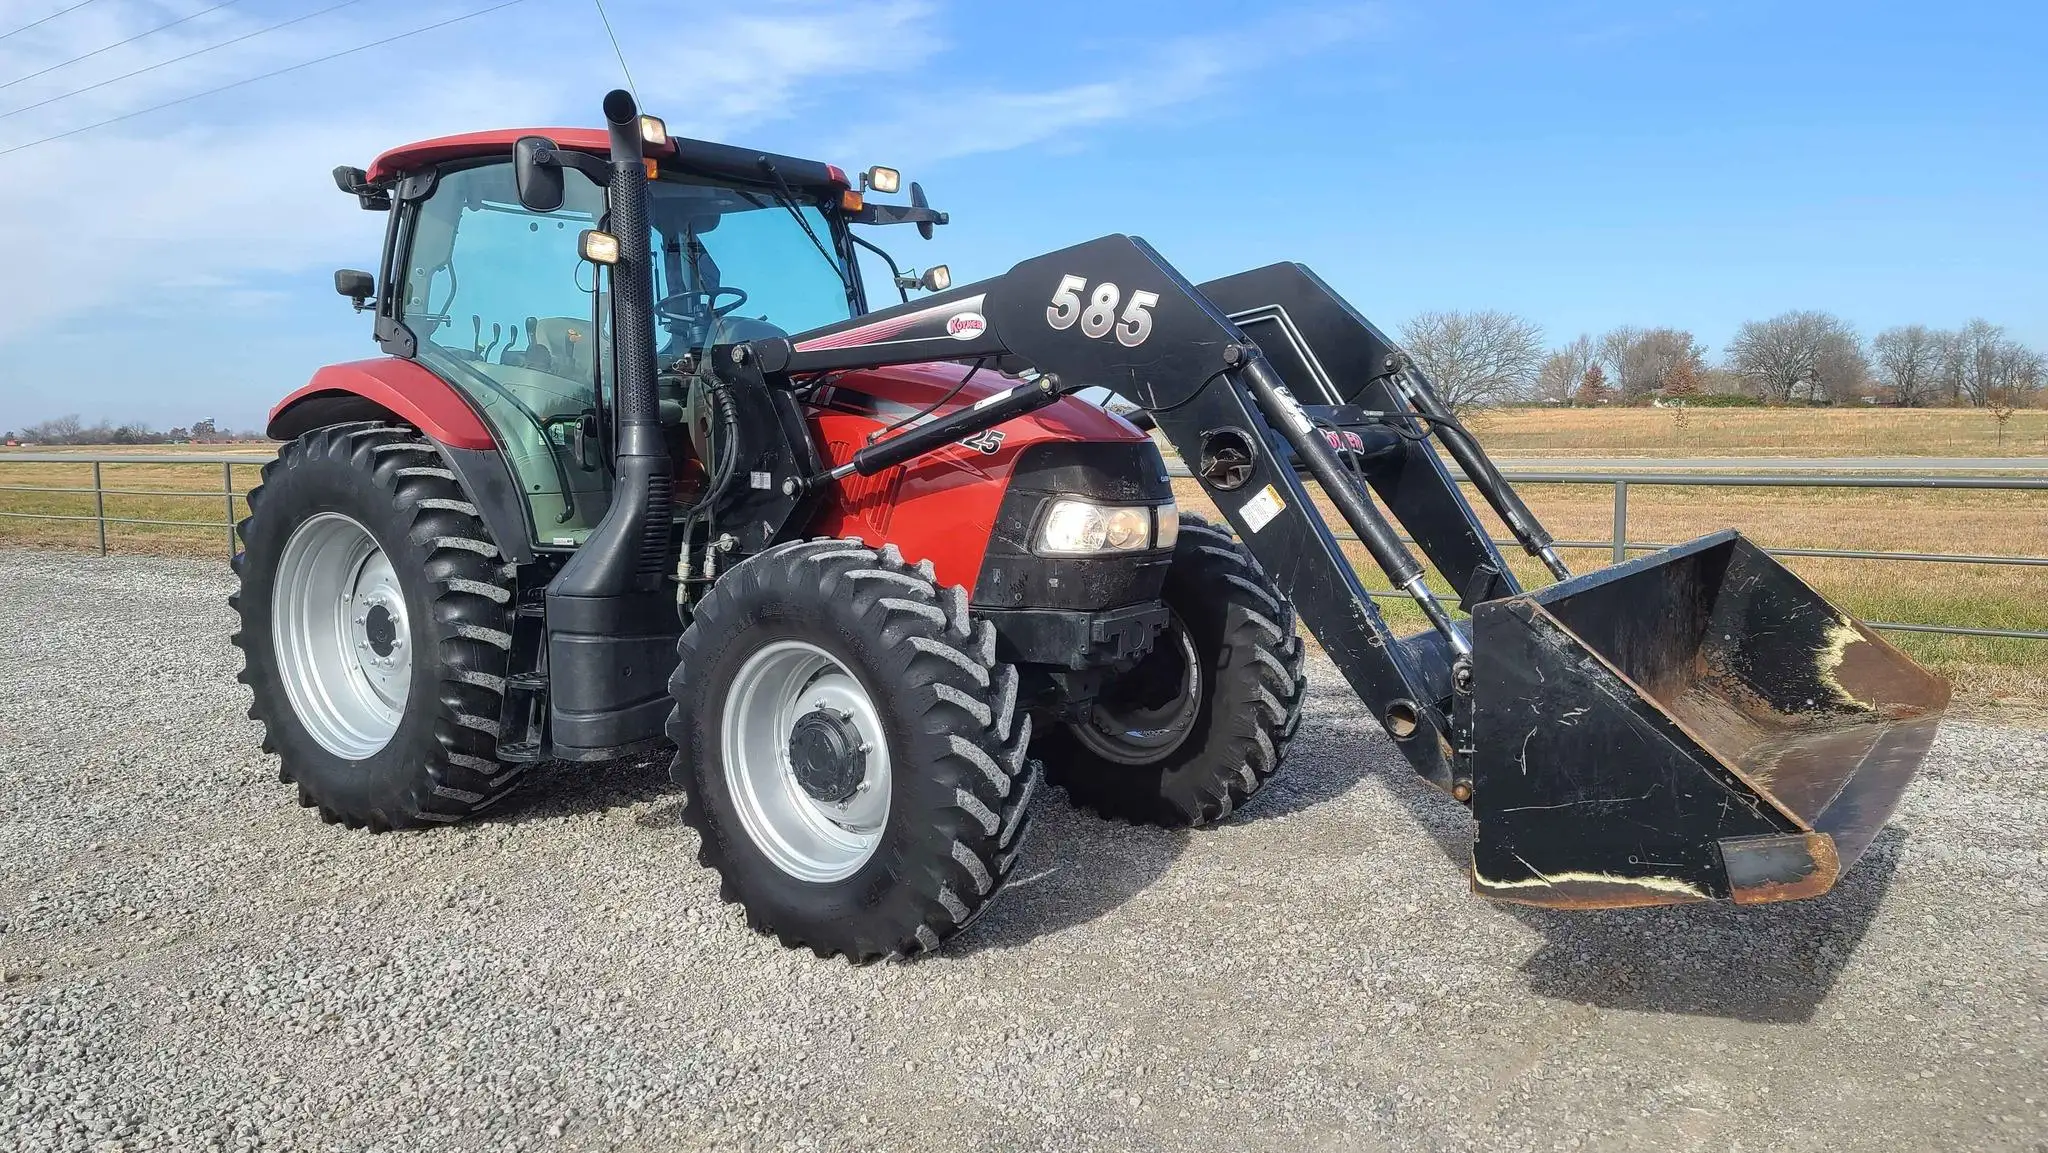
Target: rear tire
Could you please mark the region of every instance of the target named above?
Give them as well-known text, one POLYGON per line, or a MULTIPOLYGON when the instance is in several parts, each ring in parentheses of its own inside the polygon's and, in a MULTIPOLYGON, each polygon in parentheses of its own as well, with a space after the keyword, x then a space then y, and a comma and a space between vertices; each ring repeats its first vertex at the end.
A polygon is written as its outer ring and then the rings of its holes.
POLYGON ((1302 642, 1295 632, 1295 610, 1250 555, 1228 532, 1197 517, 1182 515, 1178 544, 1164 587, 1172 622, 1136 671, 1111 679, 1087 722, 1047 727, 1032 751, 1045 762, 1048 781, 1063 786, 1076 804, 1111 819, 1172 828, 1195 826, 1224 818, 1248 800, 1275 774, 1297 725, 1305 687, 1302 642))
POLYGON ((249 716, 263 725, 263 749, 280 757, 280 781, 296 784, 298 800, 332 822, 377 830, 459 821, 505 797, 524 768, 496 761, 496 744, 511 628, 512 571, 434 445, 409 429, 365 421, 316 429, 285 445, 249 496, 250 516, 237 526, 244 550, 234 558, 241 585, 230 601, 242 624, 232 640, 245 654, 240 680, 253 692, 249 716))
POLYGON ((969 619, 965 590, 936 585, 929 563, 908 566, 892 546, 878 552, 856 541, 820 540, 776 546, 728 571, 696 605, 671 685, 676 704, 667 728, 678 749, 671 775, 687 791, 683 819, 700 834, 700 861, 720 874, 722 899, 743 906, 750 926, 791 946, 861 962, 926 953, 973 922, 1015 868, 1040 770, 1027 756, 1030 720, 1018 714, 1016 670, 994 660, 994 628, 969 619))

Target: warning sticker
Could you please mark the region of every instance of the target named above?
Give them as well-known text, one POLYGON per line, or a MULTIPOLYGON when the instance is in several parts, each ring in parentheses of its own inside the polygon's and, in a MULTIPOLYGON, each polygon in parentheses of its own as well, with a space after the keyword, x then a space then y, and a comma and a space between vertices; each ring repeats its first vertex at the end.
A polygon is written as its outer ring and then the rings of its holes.
POLYGON ((1239 513, 1251 533, 1258 533, 1286 508, 1285 503, 1271 484, 1267 484, 1240 508, 1239 513))

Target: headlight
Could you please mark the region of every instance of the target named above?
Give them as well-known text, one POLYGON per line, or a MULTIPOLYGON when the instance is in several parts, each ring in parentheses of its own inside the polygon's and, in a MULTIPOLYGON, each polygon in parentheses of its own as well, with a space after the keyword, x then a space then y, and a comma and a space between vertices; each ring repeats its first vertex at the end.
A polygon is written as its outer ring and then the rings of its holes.
MULTIPOLYGON (((1153 506, 1103 506, 1076 499, 1059 499, 1052 502, 1038 535, 1034 551, 1046 556, 1083 556, 1143 550, 1155 547, 1155 510, 1153 506)), ((1173 515, 1171 505, 1165 506, 1168 517, 1173 515)), ((1173 531, 1177 536, 1177 519, 1173 531)))

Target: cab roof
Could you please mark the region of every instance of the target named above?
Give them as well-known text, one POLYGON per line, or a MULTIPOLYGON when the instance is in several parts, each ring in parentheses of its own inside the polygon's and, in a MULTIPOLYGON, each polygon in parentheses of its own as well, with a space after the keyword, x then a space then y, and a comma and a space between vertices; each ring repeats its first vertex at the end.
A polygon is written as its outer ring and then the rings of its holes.
MULTIPOLYGON (((490 130, 435 138, 390 149, 378 156, 366 173, 370 184, 383 184, 411 172, 454 161, 495 156, 510 156, 517 139, 535 135, 549 138, 562 148, 604 156, 609 155, 609 134, 602 129, 564 127, 490 130)), ((772 164, 784 180, 795 186, 850 188, 846 174, 835 165, 705 141, 672 136, 666 147, 649 146, 648 153, 653 159, 675 163, 687 171, 746 180, 765 180, 764 160, 772 164)))

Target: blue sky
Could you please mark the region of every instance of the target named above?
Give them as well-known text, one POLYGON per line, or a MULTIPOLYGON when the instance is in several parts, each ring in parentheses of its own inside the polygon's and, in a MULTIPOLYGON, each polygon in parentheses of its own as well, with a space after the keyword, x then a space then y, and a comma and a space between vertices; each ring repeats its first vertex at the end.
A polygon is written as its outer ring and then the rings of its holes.
MULTIPOLYGON (((1827 308, 1871 334, 1890 324, 1990 318, 2038 348, 2048 344, 2048 9, 2036 4, 1476 2, 1262 5, 1195 0, 1087 2, 609 0, 644 102, 679 132, 826 159, 849 169, 892 162, 923 183, 955 222, 928 245, 903 228, 877 235, 907 263, 950 262, 960 282, 1110 230, 1142 234, 1195 280, 1283 258, 1308 262, 1385 328, 1425 309, 1503 307, 1538 320, 1554 343, 1621 323, 1688 327, 1717 351, 1742 321, 1793 308, 1827 308)), ((588 0, 531 0, 488 16, 0 158, 0 426, 71 413, 168 425, 207 416, 245 427, 322 363, 374 354, 366 322, 330 291, 333 267, 373 267, 380 221, 333 190, 328 171, 409 139, 480 127, 590 122, 619 69, 588 0)), ((496 0, 359 0, 332 13, 0 121, 0 150, 485 7, 496 0)), ((328 6, 337 0, 240 0, 160 34, 0 91, 0 113, 328 6)), ((100 0, 0 43, 0 83, 219 2, 212 0, 100 0)), ((28 23, 73 0, 0 0, 0 32, 28 23)))

